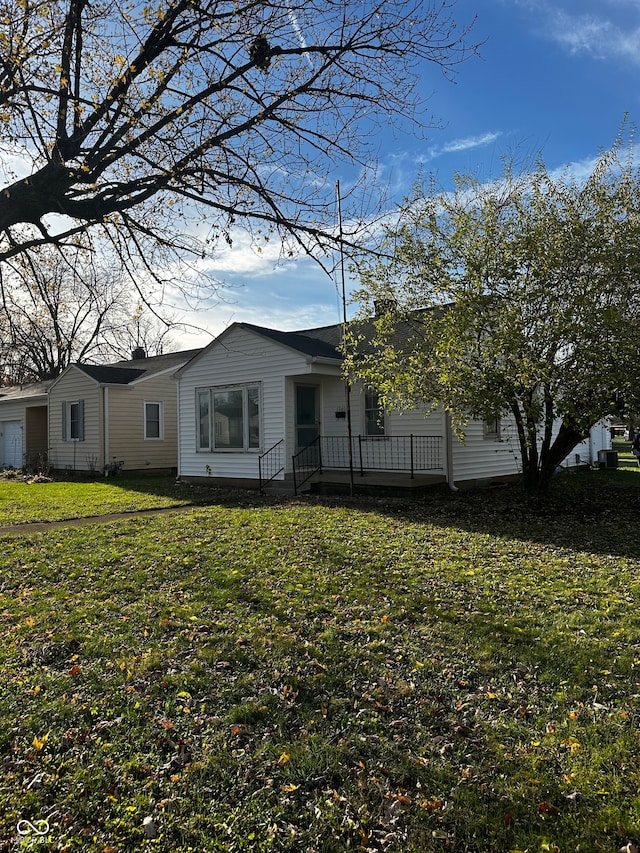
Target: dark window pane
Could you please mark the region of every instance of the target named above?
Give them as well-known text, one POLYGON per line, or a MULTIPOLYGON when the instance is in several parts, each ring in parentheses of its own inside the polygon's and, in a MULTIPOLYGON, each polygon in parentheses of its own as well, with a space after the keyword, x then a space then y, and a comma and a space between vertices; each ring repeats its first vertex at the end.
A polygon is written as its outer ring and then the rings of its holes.
POLYGON ((209 449, 210 445, 209 408, 210 396, 208 391, 198 393, 198 449, 209 449))
POLYGON ((243 448, 243 411, 242 390, 214 391, 214 408, 215 444, 216 448, 243 448))

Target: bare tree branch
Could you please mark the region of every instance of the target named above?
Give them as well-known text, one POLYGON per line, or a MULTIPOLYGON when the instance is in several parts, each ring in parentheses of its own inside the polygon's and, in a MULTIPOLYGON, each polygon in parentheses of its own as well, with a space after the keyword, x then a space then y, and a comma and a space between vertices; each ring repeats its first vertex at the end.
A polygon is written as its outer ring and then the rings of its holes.
POLYGON ((0 384, 14 384, 52 378, 59 375, 71 362, 111 361, 128 356, 136 346, 143 345, 147 352, 160 352, 169 343, 168 336, 176 327, 176 321, 165 313, 162 317, 155 306, 132 300, 130 283, 119 268, 112 266, 101 256, 96 263, 83 245, 72 252, 67 247, 63 253, 54 248, 24 254, 3 264, 0 279, 0 384))
POLYGON ((259 224, 296 238, 305 249, 332 240, 334 180, 327 180, 339 162, 366 165, 371 157, 370 139, 377 124, 410 121, 426 127, 432 122, 416 89, 421 71, 430 64, 447 75, 476 50, 467 27, 457 28, 451 16, 451 4, 410 0, 376 0, 355 7, 341 0, 311 0, 296 12, 288 0, 269 2, 218 0, 165 0, 158 8, 116 2, 105 6, 85 0, 53 0, 49 3, 7 0, 0 21, 0 120, 5 138, 21 148, 34 165, 29 174, 0 188, 0 262, 47 243, 66 245, 86 228, 137 230, 141 245, 151 239, 183 253, 191 244, 181 242, 175 218, 211 209, 216 229, 230 220, 259 224))

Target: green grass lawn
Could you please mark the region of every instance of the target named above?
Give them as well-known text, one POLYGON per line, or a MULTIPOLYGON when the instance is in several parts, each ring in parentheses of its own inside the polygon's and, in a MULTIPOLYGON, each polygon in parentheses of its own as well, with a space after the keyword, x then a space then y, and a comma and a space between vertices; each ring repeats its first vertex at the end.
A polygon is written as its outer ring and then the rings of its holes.
POLYGON ((108 479, 37 482, 0 478, 0 527, 24 523, 59 520, 146 509, 158 509, 200 502, 203 492, 175 482, 175 477, 135 477, 122 476, 108 479))
POLYGON ((615 439, 612 443, 613 449, 618 453, 619 465, 621 469, 631 468, 639 471, 637 460, 631 451, 631 442, 626 439, 615 439))
MULTIPOLYGON (((168 516, 144 517, 0 539, 0 851, 270 851, 300 853, 474 851, 478 853, 608 851, 640 843, 640 661, 638 507, 640 468, 560 477, 547 503, 527 501, 515 487, 454 495, 437 491, 422 502, 326 500, 274 501, 247 494, 168 516), (45 832, 42 836, 18 835, 18 821, 27 819, 45 832)), ((150 495, 136 492, 123 500, 146 502, 150 495)))

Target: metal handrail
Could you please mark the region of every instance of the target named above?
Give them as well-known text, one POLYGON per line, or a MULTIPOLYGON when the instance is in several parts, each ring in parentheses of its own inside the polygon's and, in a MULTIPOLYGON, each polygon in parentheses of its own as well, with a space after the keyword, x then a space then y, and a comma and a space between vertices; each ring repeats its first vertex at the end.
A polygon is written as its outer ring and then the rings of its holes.
MULTIPOLYGON (((375 436, 358 435, 353 437, 352 448, 353 465, 362 477, 366 471, 380 470, 409 472, 412 480, 418 472, 442 470, 442 436, 411 435, 375 436)), ((349 439, 345 436, 322 437, 324 467, 331 469, 346 469, 350 466, 349 449, 349 439)))
POLYGON ((259 477, 259 490, 262 495, 264 492, 264 487, 275 478, 278 474, 284 470, 284 465, 282 459, 282 452, 285 439, 281 439, 264 453, 258 457, 259 477))
POLYGON ((294 485, 294 494, 298 495, 298 488, 310 479, 314 474, 318 472, 322 473, 322 454, 320 437, 319 436, 311 442, 297 453, 292 456, 293 481, 294 485), (298 473, 305 474, 298 481, 298 473))
POLYGON ((441 436, 411 435, 397 436, 371 436, 361 435, 353 436, 351 459, 349 452, 349 438, 345 436, 319 436, 292 457, 292 462, 294 493, 316 473, 322 473, 323 469, 348 469, 352 464, 362 477, 369 471, 405 471, 413 480, 418 472, 443 471, 443 459, 442 454, 443 440, 441 436))

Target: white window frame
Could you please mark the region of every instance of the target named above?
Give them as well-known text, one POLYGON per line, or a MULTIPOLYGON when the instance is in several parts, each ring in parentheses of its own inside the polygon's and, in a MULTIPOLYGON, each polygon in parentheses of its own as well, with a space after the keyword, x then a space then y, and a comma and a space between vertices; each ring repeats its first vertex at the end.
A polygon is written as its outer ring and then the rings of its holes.
POLYGON ((483 438, 487 440, 500 441, 501 439, 501 421, 499 417, 488 419, 483 420, 483 438))
POLYGON ((144 441, 159 441, 164 439, 164 428, 163 405, 163 401, 144 401, 143 405, 144 419, 144 441), (158 421, 158 436, 148 434, 148 424, 156 422, 147 418, 147 406, 156 406, 158 414, 157 423, 158 421))
POLYGON ((85 425, 84 400, 77 400, 73 401, 63 401, 62 422, 62 437, 64 442, 77 442, 84 441, 85 433, 85 425), (75 421, 76 426, 75 435, 72 434, 72 428, 75 419, 71 416, 74 411, 78 412, 75 421))
POLYGON ((206 388, 197 388, 195 398, 196 430, 196 452, 203 453, 259 453, 262 448, 262 413, 263 407, 262 402, 261 383, 256 382, 223 386, 214 386, 206 388), (220 393, 227 393, 239 390, 242 394, 242 446, 216 446, 216 435, 220 434, 219 424, 215 417, 215 394, 220 393), (251 446, 251 429, 249 409, 249 396, 252 391, 257 391, 258 419, 258 441, 256 446, 251 446), (208 435, 203 437, 201 429, 201 399, 205 402, 208 408, 206 415, 207 431, 208 435))
POLYGON ((363 434, 368 438, 383 438, 387 436, 387 420, 386 415, 379 402, 379 396, 376 391, 369 389, 364 389, 362 398, 363 402, 363 434), (374 411, 373 407, 367 405, 368 397, 375 396, 376 404, 375 410, 378 415, 376 422, 378 426, 378 431, 373 432, 369 432, 369 426, 371 422, 367 414, 374 411))

